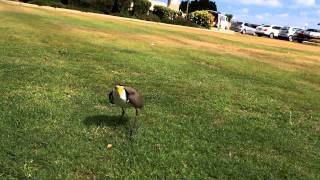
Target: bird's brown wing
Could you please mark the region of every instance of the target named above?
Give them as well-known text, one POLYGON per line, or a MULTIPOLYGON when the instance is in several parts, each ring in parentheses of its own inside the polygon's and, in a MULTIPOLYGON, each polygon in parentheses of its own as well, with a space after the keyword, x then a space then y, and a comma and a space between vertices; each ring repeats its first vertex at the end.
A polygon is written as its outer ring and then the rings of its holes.
POLYGON ((128 98, 130 104, 135 107, 138 108, 142 108, 144 105, 143 99, 141 95, 134 89, 130 87, 125 87, 125 90, 127 94, 127 98, 128 98))

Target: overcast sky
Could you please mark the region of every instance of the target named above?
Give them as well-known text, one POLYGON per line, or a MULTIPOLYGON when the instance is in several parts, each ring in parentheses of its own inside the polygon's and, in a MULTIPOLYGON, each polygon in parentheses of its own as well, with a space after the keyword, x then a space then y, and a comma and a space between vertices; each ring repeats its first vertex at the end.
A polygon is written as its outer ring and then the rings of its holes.
MULTIPOLYGON (((307 24, 310 28, 314 27, 320 28, 317 24, 320 23, 320 0, 215 0, 218 7, 218 11, 225 13, 230 13, 234 15, 237 20, 244 21, 251 23, 264 24, 274 24, 283 26, 288 25, 303 27, 307 24)), ((163 2, 167 2, 167 0, 159 0, 163 2)), ((171 0, 174 1, 181 1, 179 0, 171 0)))

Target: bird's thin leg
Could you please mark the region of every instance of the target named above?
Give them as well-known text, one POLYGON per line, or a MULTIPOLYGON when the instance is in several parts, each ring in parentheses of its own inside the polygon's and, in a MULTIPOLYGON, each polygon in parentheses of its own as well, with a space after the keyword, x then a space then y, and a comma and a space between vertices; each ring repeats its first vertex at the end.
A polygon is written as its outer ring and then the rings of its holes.
POLYGON ((123 107, 122 110, 122 116, 121 116, 122 118, 125 114, 125 111, 123 107))
POLYGON ((134 119, 134 128, 137 129, 137 119, 138 113, 138 109, 136 107, 136 115, 134 119))

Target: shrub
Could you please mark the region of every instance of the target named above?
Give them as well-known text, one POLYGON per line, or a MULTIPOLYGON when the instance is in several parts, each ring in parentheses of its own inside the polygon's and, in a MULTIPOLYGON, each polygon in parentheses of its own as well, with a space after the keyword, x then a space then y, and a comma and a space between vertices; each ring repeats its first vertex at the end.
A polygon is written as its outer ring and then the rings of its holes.
POLYGON ((179 16, 180 17, 177 17, 171 20, 172 19, 163 19, 162 22, 165 23, 179 25, 186 26, 195 27, 199 27, 199 25, 195 23, 190 20, 179 16))
POLYGON ((148 12, 152 4, 151 3, 149 0, 134 0, 133 13, 134 15, 140 17, 138 16, 146 15, 148 12))
POLYGON ((195 11, 190 14, 188 18, 193 22, 197 24, 206 28, 209 28, 213 26, 214 20, 214 16, 208 12, 206 11, 195 11))
POLYGON ((155 5, 153 8, 153 13, 158 16, 161 20, 164 19, 171 19, 171 20, 180 15, 181 15, 181 13, 177 11, 171 9, 164 6, 159 5, 155 5))
POLYGON ((89 3, 90 3, 90 7, 95 10, 108 14, 111 13, 113 6, 114 6, 115 0, 90 0, 89 3))
POLYGON ((61 3, 60 0, 33 0, 28 2, 34 4, 41 6, 48 6, 57 7, 61 8, 64 7, 64 4, 61 3))
POLYGON ((114 3, 112 10, 113 13, 120 12, 120 13, 125 15, 125 16, 129 14, 129 9, 133 0, 115 0, 114 3))
POLYGON ((159 17, 156 15, 152 13, 151 13, 147 15, 144 15, 140 16, 140 19, 148 21, 159 22, 161 21, 159 17))

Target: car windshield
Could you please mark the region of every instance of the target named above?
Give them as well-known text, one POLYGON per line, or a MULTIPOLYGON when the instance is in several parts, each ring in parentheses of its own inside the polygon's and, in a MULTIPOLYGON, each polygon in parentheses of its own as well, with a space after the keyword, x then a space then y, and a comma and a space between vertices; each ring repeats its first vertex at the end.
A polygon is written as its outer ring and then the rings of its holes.
POLYGON ((281 30, 289 30, 289 27, 282 27, 281 30))
POLYGON ((299 31, 303 29, 297 28, 293 28, 293 31, 299 31))
POLYGON ((270 25, 263 25, 263 27, 270 27, 270 25))

